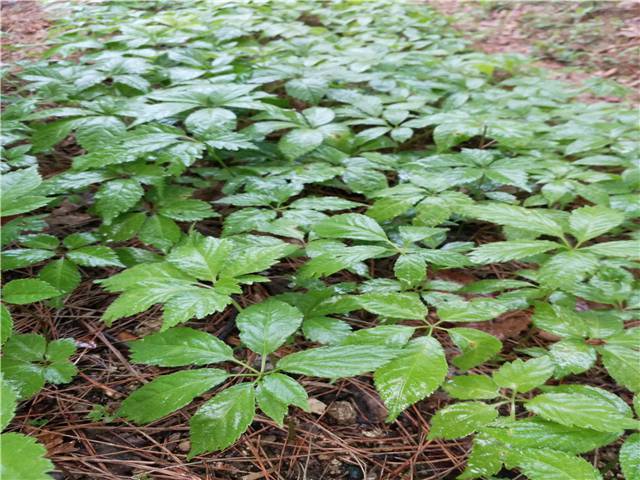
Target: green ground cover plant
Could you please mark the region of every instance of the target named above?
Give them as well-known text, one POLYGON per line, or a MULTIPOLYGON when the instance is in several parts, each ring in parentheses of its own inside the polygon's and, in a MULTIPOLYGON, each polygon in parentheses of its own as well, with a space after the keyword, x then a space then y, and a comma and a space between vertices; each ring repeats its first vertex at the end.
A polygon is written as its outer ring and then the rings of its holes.
MULTIPOLYGON (((619 469, 627 480, 640 479, 640 347, 638 270, 640 213, 637 112, 623 104, 578 103, 579 87, 547 79, 527 67, 524 56, 476 53, 427 5, 395 2, 211 2, 189 1, 71 3, 71 18, 59 23, 50 49, 39 59, 4 72, 2 151, 2 428, 8 428, 16 409, 46 385, 78 381, 73 339, 56 339, 12 329, 11 310, 38 302, 51 309, 61 308, 83 280, 90 279, 113 296, 101 315, 107 326, 161 306, 160 329, 129 343, 130 362, 161 367, 164 372, 128 395, 108 419, 115 430, 123 420, 146 425, 197 401, 201 403, 189 422, 192 458, 225 449, 240 438, 260 412, 282 427, 291 408, 309 409, 304 377, 336 380, 369 374, 392 423, 408 408, 441 390, 450 400, 430 418, 429 440, 472 438, 468 460, 458 479, 505 478, 513 470, 533 480, 601 479, 589 453, 612 444, 619 450, 619 469), (507 346, 483 326, 512 311, 532 316, 527 337, 541 334, 542 342, 507 346), (64 204, 74 204, 92 217, 73 232, 57 236, 46 221, 64 204), (231 312, 241 344, 233 345, 188 323, 231 312), (243 292, 256 283, 264 284, 272 295, 248 306, 243 292), (588 372, 601 364, 609 380, 597 385, 588 383, 588 372), (453 281, 447 272, 475 272, 476 281, 453 281), (357 317, 376 319, 375 327, 361 328, 357 317), (216 393, 203 403, 197 399, 210 390, 216 393)), ((2 475, 8 479, 44 479, 55 468, 36 439, 12 430, 1 435, 2 475)))

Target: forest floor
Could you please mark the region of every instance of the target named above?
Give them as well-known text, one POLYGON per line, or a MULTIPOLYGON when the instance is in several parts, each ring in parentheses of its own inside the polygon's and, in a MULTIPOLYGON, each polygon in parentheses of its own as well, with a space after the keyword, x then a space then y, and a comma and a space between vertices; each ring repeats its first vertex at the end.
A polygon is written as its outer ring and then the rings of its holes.
POLYGON ((577 82, 587 81, 594 86, 595 97, 611 102, 618 102, 626 94, 616 83, 630 89, 629 95, 635 103, 640 99, 640 78, 638 74, 638 63, 640 59, 640 2, 634 1, 562 2, 542 1, 483 1, 433 0, 429 3, 450 17, 453 24, 465 37, 473 41, 474 48, 490 53, 521 53, 535 58, 538 66, 553 71, 556 78, 577 82))
MULTIPOLYGON (((76 480, 94 478, 109 480, 139 479, 196 480, 201 478, 254 480, 274 478, 374 480, 378 479, 419 478, 423 480, 454 478, 459 473, 469 447, 468 441, 427 441, 425 433, 428 418, 444 400, 438 393, 411 408, 393 426, 384 426, 385 410, 369 382, 351 378, 336 384, 313 379, 305 384, 313 401, 311 413, 298 412, 290 418, 286 432, 265 418, 247 436, 208 466, 211 471, 196 474, 183 455, 189 448, 187 421, 194 408, 185 408, 183 413, 151 427, 121 426, 116 429, 103 422, 127 390, 133 390, 140 380, 153 377, 153 369, 132 366, 119 350, 124 343, 143 334, 135 327, 152 323, 158 312, 153 309, 147 312, 150 321, 123 321, 108 330, 99 319, 109 296, 88 279, 76 291, 61 311, 42 308, 34 330, 32 308, 13 311, 17 331, 53 331, 61 318, 68 318, 63 331, 55 332, 58 337, 73 337, 85 347, 81 359, 81 381, 57 388, 46 387, 19 416, 25 432, 35 435, 47 448, 49 455, 65 473, 55 473, 56 478, 76 480), (433 472, 409 478, 407 472, 433 472)), ((452 0, 434 0, 429 2, 449 16, 456 27, 481 50, 493 53, 514 52, 535 56, 538 66, 554 70, 558 77, 581 83, 591 78, 592 97, 611 102, 640 99, 640 80, 637 76, 638 52, 640 48, 640 4, 635 2, 587 2, 592 8, 582 7, 583 2, 460 2, 452 0)), ((51 17, 37 2, 29 0, 5 1, 2 5, 2 63, 13 65, 44 51, 51 17)), ((493 333, 509 345, 531 323, 529 317, 507 315, 492 324, 493 333)), ((63 204, 58 210, 54 227, 67 234, 87 220, 63 204)), ((205 329, 219 336, 228 333, 228 319, 218 315, 216 323, 208 322, 205 329)), ((249 295, 261 296, 260 286, 249 291, 249 295)), ((603 451, 603 462, 611 461, 603 451)))

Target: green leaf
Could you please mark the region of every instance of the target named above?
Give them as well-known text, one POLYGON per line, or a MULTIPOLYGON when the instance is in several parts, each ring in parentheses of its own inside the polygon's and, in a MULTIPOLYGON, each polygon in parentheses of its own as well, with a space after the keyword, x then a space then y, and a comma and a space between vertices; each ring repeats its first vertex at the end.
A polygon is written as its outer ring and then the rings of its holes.
POLYGON ((640 433, 634 433, 627 438, 621 448, 619 455, 621 468, 626 480, 635 480, 640 479, 640 433))
POLYGON ((384 231, 376 221, 371 218, 361 214, 351 213, 347 213, 333 216, 315 225, 313 229, 320 237, 327 238, 337 238, 368 241, 375 241, 387 242, 389 241, 384 231))
POLYGON ((223 391, 202 405, 191 419, 190 424, 191 450, 188 455, 188 460, 201 453, 221 450, 233 444, 247 429, 251 424, 255 415, 255 392, 253 383, 243 383, 231 387, 223 391))
POLYGON ((568 426, 595 430, 602 432, 619 432, 625 429, 640 428, 640 422, 627 417, 608 401, 578 393, 553 392, 540 394, 524 404, 527 409, 547 420, 568 426))
POLYGON ((348 335, 341 343, 343 345, 377 345, 402 348, 407 343, 414 333, 416 328, 402 325, 382 325, 377 327, 361 329, 348 335))
POLYGON ((470 434, 490 423, 497 418, 498 413, 495 407, 481 402, 460 402, 441 409, 431 418, 431 427, 428 438, 433 439, 437 438, 452 439, 460 438, 470 434))
POLYGON ((167 258, 168 262, 188 274, 197 278, 214 282, 227 259, 233 245, 227 240, 210 237, 199 237, 187 244, 178 246, 171 251, 167 258))
POLYGON ((235 250, 229 257, 229 261, 226 262, 220 273, 220 277, 239 277, 246 274, 260 272, 266 270, 276 263, 282 258, 297 250, 295 246, 285 242, 280 242, 276 244, 263 246, 252 246, 235 250))
POLYGON ((448 368, 443 349, 437 340, 431 337, 421 337, 414 340, 393 360, 382 367, 377 369, 374 376, 376 388, 389 411, 387 421, 393 421, 404 409, 431 394, 441 385, 445 378, 448 368))
POLYGON ((108 247, 99 245, 97 246, 87 246, 78 248, 67 253, 67 258, 76 264, 87 267, 107 267, 111 266, 116 267, 125 267, 120 261, 115 251, 108 247))
POLYGON ((340 248, 339 251, 324 253, 313 258, 304 265, 298 271, 299 278, 315 278, 330 275, 344 269, 351 269, 356 268, 363 261, 385 253, 388 250, 384 247, 368 245, 359 245, 357 246, 340 248))
POLYGON ((214 131, 220 129, 228 129, 233 130, 236 128, 237 120, 235 113, 227 109, 221 108, 205 108, 191 113, 185 120, 185 126, 192 132, 203 135, 208 131, 214 131))
POLYGON ((498 386, 522 393, 527 392, 545 383, 552 375, 554 371, 554 365, 546 356, 529 360, 525 362, 520 359, 503 364, 493 375, 493 379, 498 386))
POLYGON ((501 422, 496 422, 490 426, 483 428, 482 433, 504 444, 520 449, 530 449, 546 448, 552 444, 554 449, 573 454, 581 454, 609 444, 619 437, 620 432, 600 432, 593 430, 567 426, 544 420, 538 417, 533 417, 517 421, 506 419, 501 422))
POLYGON ((263 302, 251 306, 240 312, 236 318, 236 324, 240 332, 240 340, 253 351, 263 356, 271 353, 278 349, 289 337, 296 332, 302 323, 303 315, 298 309, 284 302, 273 299, 269 299, 263 302))
POLYGON ((596 255, 607 257, 621 257, 638 258, 640 255, 640 241, 624 240, 615 241, 600 243, 581 249, 581 250, 590 252, 596 255))
POLYGON ((339 210, 347 210, 363 205, 360 203, 338 197, 329 196, 317 197, 309 196, 294 201, 288 206, 291 208, 302 210, 328 211, 339 210))
POLYGON ((1 268, 2 271, 12 270, 29 266, 43 261, 54 256, 55 252, 43 249, 28 249, 18 248, 20 249, 4 250, 0 256, 1 268))
POLYGON ((550 287, 559 287, 563 285, 570 285, 582 279, 599 268, 599 263, 597 257, 590 253, 582 250, 574 250, 559 253, 543 264, 539 270, 539 279, 545 284, 550 287))
POLYGON ((378 346, 374 348, 369 345, 349 345, 347 346, 335 346, 310 349, 290 354, 282 358, 276 365, 280 369, 292 373, 327 378, 353 377, 377 369, 398 355, 400 351, 396 348, 378 346))
POLYGON ((49 263, 41 269, 38 276, 40 280, 44 281, 56 288, 61 294, 68 294, 75 290, 75 288, 81 283, 81 275, 74 263, 66 259, 59 259, 49 263))
POLYGON ((14 417, 17 404, 17 393, 14 389, 11 384, 2 378, 0 378, 0 431, 5 429, 13 418, 14 417))
POLYGON ((194 370, 186 370, 161 376, 137 389, 128 397, 122 403, 116 414, 126 418, 138 424, 145 424, 163 417, 189 404, 196 397, 225 381, 228 377, 227 372, 219 369, 196 369, 194 370))
POLYGON ((0 216, 4 217, 28 212, 41 207, 49 203, 50 199, 34 193, 42 181, 36 166, 3 174, 0 178, 0 216))
POLYGON ((61 295, 59 291, 49 284, 41 280, 33 279, 18 279, 8 282, 4 287, 2 293, 3 300, 7 303, 14 304, 25 304, 32 303, 61 295))
POLYGON ((285 85, 285 89, 288 95, 289 95, 310 104, 318 104, 328 90, 328 84, 326 80, 318 78, 306 77, 307 78, 293 79, 288 81, 285 85))
POLYGON ((514 241, 494 242, 485 244, 475 249, 471 252, 470 257, 474 262, 482 264, 505 262, 522 259, 549 251, 561 247, 558 243, 548 241, 534 240, 512 240, 514 241))
POLYGON ((561 378, 570 374, 578 374, 589 370, 595 363, 597 359, 596 350, 581 339, 568 338, 553 344, 549 349, 549 355, 556 368, 555 373, 555 378, 561 378))
POLYGON ((306 391, 301 385, 289 376, 278 373, 270 373, 256 386, 256 398, 258 405, 262 411, 276 422, 279 426, 283 426, 284 415, 286 415, 289 405, 294 405, 306 411, 309 411, 308 398, 306 391))
POLYGON ((620 385, 624 386, 633 392, 640 393, 640 348, 637 343, 631 348, 613 343, 608 338, 608 343, 599 349, 602 358, 602 362, 610 376, 620 385))
POLYGON ((206 219, 207 218, 217 217, 219 215, 213 211, 211 206, 209 203, 195 199, 178 199, 166 204, 164 204, 158 208, 158 213, 163 216, 177 221, 192 222, 206 219))
POLYGON ((417 254, 406 254, 399 256, 394 265, 394 274, 399 280, 409 287, 414 287, 419 285, 426 279, 426 263, 423 257, 417 254))
POLYGON ((569 229, 572 235, 581 243, 601 235, 611 230, 621 224, 624 220, 624 214, 619 211, 602 206, 587 206, 574 210, 569 217, 569 229))
POLYGON ((427 308, 422 302, 417 293, 374 293, 363 294, 357 297, 357 301, 361 308, 380 316, 392 318, 421 320, 425 318, 427 314, 427 308))
POLYGON ((566 146, 564 153, 567 156, 569 156, 593 150, 602 148, 612 142, 607 138, 595 135, 585 135, 584 137, 576 139, 576 140, 566 146))
POLYGON ((191 287, 176 288, 173 295, 167 299, 163 309, 163 323, 161 331, 192 319, 201 319, 216 312, 221 312, 231 303, 231 299, 228 295, 220 293, 212 288, 202 288, 198 286, 189 286, 191 287))
POLYGON ((29 235, 25 235, 20 238, 21 244, 30 248, 54 250, 61 244, 58 238, 52 235, 46 234, 31 234, 29 235))
POLYGON ((574 310, 559 305, 542 302, 535 302, 535 311, 532 317, 532 321, 537 328, 561 337, 587 337, 589 333, 589 329, 583 318, 574 310))
POLYGON ((483 375, 465 375, 461 376, 456 376, 444 384, 443 388, 452 397, 463 400, 488 399, 496 398, 499 394, 499 389, 491 377, 483 375))
POLYGON ((70 382, 77 371, 75 365, 69 361, 69 357, 75 353, 75 346, 71 339, 57 340, 48 344, 42 336, 35 334, 13 334, 3 348, 3 357, 1 367, 5 380, 10 381, 18 393, 19 399, 27 399, 36 394, 44 385, 46 381, 57 384, 70 382))
POLYGON ((329 317, 311 317, 303 321, 302 327, 304 335, 308 340, 322 344, 335 344, 339 343, 351 333, 351 327, 347 322, 329 317))
POLYGON ((558 451, 549 449, 529 449, 525 451, 514 451, 509 454, 510 461, 516 464, 530 480, 601 480, 602 478, 599 472, 588 462, 582 458, 558 451))
POLYGON ((161 215, 156 214, 149 217, 142 227, 139 233, 139 237, 142 242, 154 246, 163 251, 166 251, 174 245, 180 239, 181 231, 177 224, 172 220, 161 215))
POLYGON ((492 298, 475 298, 470 301, 465 301, 457 298, 453 300, 441 303, 437 306, 439 318, 443 321, 448 322, 473 322, 490 320, 499 316, 509 310, 509 305, 492 298))
POLYGON ((448 330, 449 335, 456 346, 460 349, 462 353, 452 359, 452 363, 463 370, 468 370, 485 362, 493 357, 501 351, 502 347, 502 343, 498 339, 491 335, 480 330, 467 328, 454 328, 448 330))
POLYGON ((294 160, 310 152, 318 147, 323 141, 323 136, 320 131, 313 129, 294 129, 283 136, 278 143, 278 147, 287 159, 294 160))
POLYGON ((467 460, 467 465, 464 471, 457 479, 466 480, 481 477, 489 478, 497 473, 502 469, 503 463, 503 458, 505 455, 504 446, 490 439, 487 439, 478 434, 473 440, 473 444, 471 452, 467 460))
POLYGON ((12 335, 13 325, 13 320, 10 312, 4 304, 0 304, 0 346, 4 345, 8 338, 12 335))
POLYGON ((110 224, 116 217, 132 208, 143 196, 144 190, 138 182, 132 179, 118 179, 103 183, 95 195, 95 209, 99 216, 104 220, 106 224, 110 224))
POLYGON ((550 235, 556 237, 561 237, 563 233, 563 229, 561 225, 548 215, 547 211, 540 209, 529 209, 511 205, 495 203, 491 204, 467 206, 464 209, 464 213, 476 218, 489 222, 512 227, 541 234, 550 235))
POLYGON ((233 351, 229 346, 211 334, 185 327, 175 327, 160 333, 149 335, 140 340, 135 341, 130 344, 131 352, 131 358, 133 362, 166 367, 171 367, 191 365, 202 365, 226 361, 233 359, 233 351))
POLYGON ((18 433, 13 432, 0 435, 0 468, 3 478, 7 479, 32 480, 52 480, 48 473, 54 469, 53 463, 45 457, 47 452, 45 447, 39 443, 34 438, 18 433))

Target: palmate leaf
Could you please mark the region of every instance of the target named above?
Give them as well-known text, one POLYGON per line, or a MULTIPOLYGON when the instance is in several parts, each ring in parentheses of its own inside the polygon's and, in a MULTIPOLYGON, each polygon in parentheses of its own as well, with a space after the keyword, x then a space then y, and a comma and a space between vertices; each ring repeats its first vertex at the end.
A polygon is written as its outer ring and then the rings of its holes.
POLYGON ((542 209, 530 209, 504 204, 486 204, 482 205, 465 206, 463 210, 465 214, 482 220, 533 232, 549 235, 556 237, 561 237, 563 233, 563 227, 551 217, 548 212, 542 209))
POLYGON ((102 319, 109 324, 118 319, 143 312, 155 304, 164 304, 163 330, 193 318, 201 318, 222 310, 231 303, 230 293, 241 293, 239 284, 255 281, 256 277, 244 278, 248 274, 267 269, 282 257, 296 250, 296 246, 274 239, 263 244, 250 241, 248 246, 241 243, 234 243, 229 240, 203 236, 194 233, 181 244, 173 249, 164 262, 146 263, 137 265, 107 279, 96 281, 112 292, 123 292, 104 312, 102 319), (213 286, 203 284, 201 280, 212 282, 213 286))
POLYGON ((237 326, 240 331, 240 338, 245 345, 255 352, 263 356, 273 352, 283 344, 289 336, 293 334, 300 327, 303 317, 302 313, 297 308, 278 300, 270 299, 261 303, 253 305, 240 312, 236 319, 237 326))
POLYGON ((376 370, 374 377, 376 388, 389 411, 387 421, 393 421, 405 408, 426 397, 435 391, 444 381, 448 368, 443 349, 437 340, 430 337, 421 337, 411 342, 394 360, 376 370))
POLYGON ((593 207, 584 207, 574 210, 569 217, 569 229, 571 233, 581 243, 601 235, 620 225, 624 220, 624 216, 621 212, 602 206, 595 206, 593 207))
POLYGON ((452 397, 463 400, 490 399, 497 397, 499 388, 491 377, 483 375, 459 375, 446 382, 443 386, 444 390, 452 397))
POLYGON ((2 290, 2 298, 4 302, 8 303, 21 305, 35 302, 59 296, 61 292, 49 284, 44 281, 35 279, 17 279, 7 283, 2 290))
POLYGON ((301 385, 289 376, 278 373, 271 373, 265 377, 256 387, 256 397, 257 403, 261 410, 271 418, 282 427, 284 418, 290 405, 294 405, 308 412, 309 408, 307 393, 301 385))
POLYGON ((12 432, 0 434, 0 470, 4 478, 10 479, 31 480, 49 480, 52 478, 47 474, 54 469, 54 464, 48 459, 44 457, 47 452, 45 447, 33 438, 19 433, 12 432))
POLYGON ((233 244, 227 240, 222 240, 212 237, 198 237, 187 243, 176 247, 167 257, 168 262, 183 271, 197 278, 204 280, 215 281, 220 271, 233 247, 233 244))
POLYGON ((15 414, 17 403, 18 392, 13 388, 12 384, 0 377, 0 431, 5 429, 13 418, 15 414))
POLYGON ((529 449, 525 451, 515 451, 508 453, 509 461, 517 465, 530 480, 574 480, 579 478, 586 480, 601 480, 602 478, 599 472, 588 462, 583 458, 570 455, 566 453, 547 448, 543 449, 529 449))
POLYGON ((550 251, 560 247, 558 243, 547 241, 537 241, 513 240, 515 241, 496 242, 488 243, 477 248, 469 256, 474 262, 483 264, 505 262, 522 259, 550 251))
POLYGON ((0 367, 5 381, 9 381, 16 390, 19 399, 26 399, 33 396, 48 382, 56 384, 61 384, 70 382, 77 372, 77 368, 68 360, 75 352, 75 346, 73 340, 69 339, 56 340, 49 343, 42 336, 35 334, 13 334, 4 346, 2 363, 0 367))
POLYGON ((37 194, 36 190, 41 183, 42 179, 38 172, 37 168, 32 167, 3 174, 1 178, 0 193, 0 216, 7 216, 25 213, 43 206, 49 203, 50 199, 37 194))
POLYGON ((95 206, 96 211, 103 219, 108 224, 120 214, 129 210, 143 197, 144 190, 138 182, 132 179, 124 179, 120 180, 114 180, 103 184, 96 193, 95 197, 96 201, 95 206))
POLYGON ((132 362, 169 367, 193 365, 205 365, 233 359, 233 351, 229 346, 211 334, 186 327, 175 327, 163 332, 149 335, 140 340, 135 341, 130 344, 132 362))
POLYGON ((503 364, 493 375, 493 379, 498 386, 523 393, 531 390, 543 384, 552 376, 554 369, 552 362, 546 357, 542 357, 529 360, 525 362, 520 359, 503 364))
POLYGON ((377 222, 371 218, 364 215, 352 213, 335 215, 315 225, 313 229, 318 235, 324 238, 331 238, 348 239, 379 242, 388 242, 387 235, 377 222))
POLYGON ((323 140, 323 136, 320 131, 313 129, 294 129, 283 136, 278 143, 278 147, 287 159, 294 160, 310 152, 320 146, 323 140))
POLYGON ((640 478, 640 433, 634 433, 627 438, 621 448, 619 455, 621 468, 626 480, 631 480, 640 478))
POLYGON ((440 438, 449 439, 453 439, 466 436, 489 424, 498 416, 498 412, 493 406, 480 402, 460 402, 442 409, 437 412, 432 419, 429 435, 430 439, 440 438))
POLYGON ((557 450, 572 454, 578 454, 585 453, 610 443, 620 436, 620 432, 601 432, 594 430, 568 426, 545 420, 539 417, 532 417, 520 420, 513 420, 502 418, 482 429, 483 434, 506 445, 525 450, 547 448, 550 444, 557 450))
POLYGON ((245 432, 252 422, 255 414, 255 392, 254 385, 250 383, 243 383, 226 389, 202 405, 190 421, 191 450, 188 455, 189 459, 201 453, 223 449, 232 444, 245 432))
POLYGON ((187 405, 196 397, 228 379, 228 373, 219 369, 196 369, 180 371, 172 374, 163 375, 144 385, 135 391, 123 401, 116 413, 138 424, 145 424, 165 416, 187 405))
POLYGON ((502 348, 502 344, 498 339, 491 335, 480 330, 467 328, 452 328, 448 332, 452 340, 461 351, 462 353, 452 359, 452 363, 463 370, 467 370, 481 364, 495 356, 502 348))
POLYGON ((351 377, 375 370, 389 361, 399 354, 400 350, 398 348, 378 346, 372 349, 371 345, 348 345, 344 346, 332 346, 305 350, 288 355, 279 360, 276 367, 287 372, 317 377, 332 378, 351 377))
POLYGON ((358 304, 364 309, 370 312, 384 317, 406 319, 414 319, 419 320, 424 319, 427 313, 427 308, 422 302, 417 294, 413 293, 367 293, 357 297, 358 304))
POLYGON ((548 420, 567 426, 590 429, 602 432, 620 432, 625 429, 640 429, 640 421, 632 419, 624 415, 608 401, 579 393, 552 392, 539 395, 525 404, 526 409, 548 420))

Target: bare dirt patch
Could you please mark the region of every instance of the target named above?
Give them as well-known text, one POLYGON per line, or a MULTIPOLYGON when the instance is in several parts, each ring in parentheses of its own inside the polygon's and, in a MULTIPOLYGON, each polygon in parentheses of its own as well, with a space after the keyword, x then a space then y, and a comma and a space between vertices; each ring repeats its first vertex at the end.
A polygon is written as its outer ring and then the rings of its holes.
POLYGON ((48 47, 44 43, 47 37, 47 30, 51 24, 47 17, 41 4, 33 0, 4 0, 1 4, 1 25, 2 35, 0 39, 1 51, 1 59, 3 64, 11 64, 29 57, 34 57, 48 47))
POLYGON ((583 82, 589 79, 600 80, 596 96, 607 101, 619 101, 626 93, 607 81, 612 80, 629 88, 628 98, 637 102, 640 98, 640 79, 638 75, 638 66, 640 58, 640 2, 634 1, 567 2, 535 1, 513 2, 504 0, 485 2, 450 0, 430 0, 433 6, 451 17, 454 26, 473 42, 474 48, 490 53, 520 53, 532 56, 537 60, 536 65, 553 71, 554 77, 574 82, 583 82))

